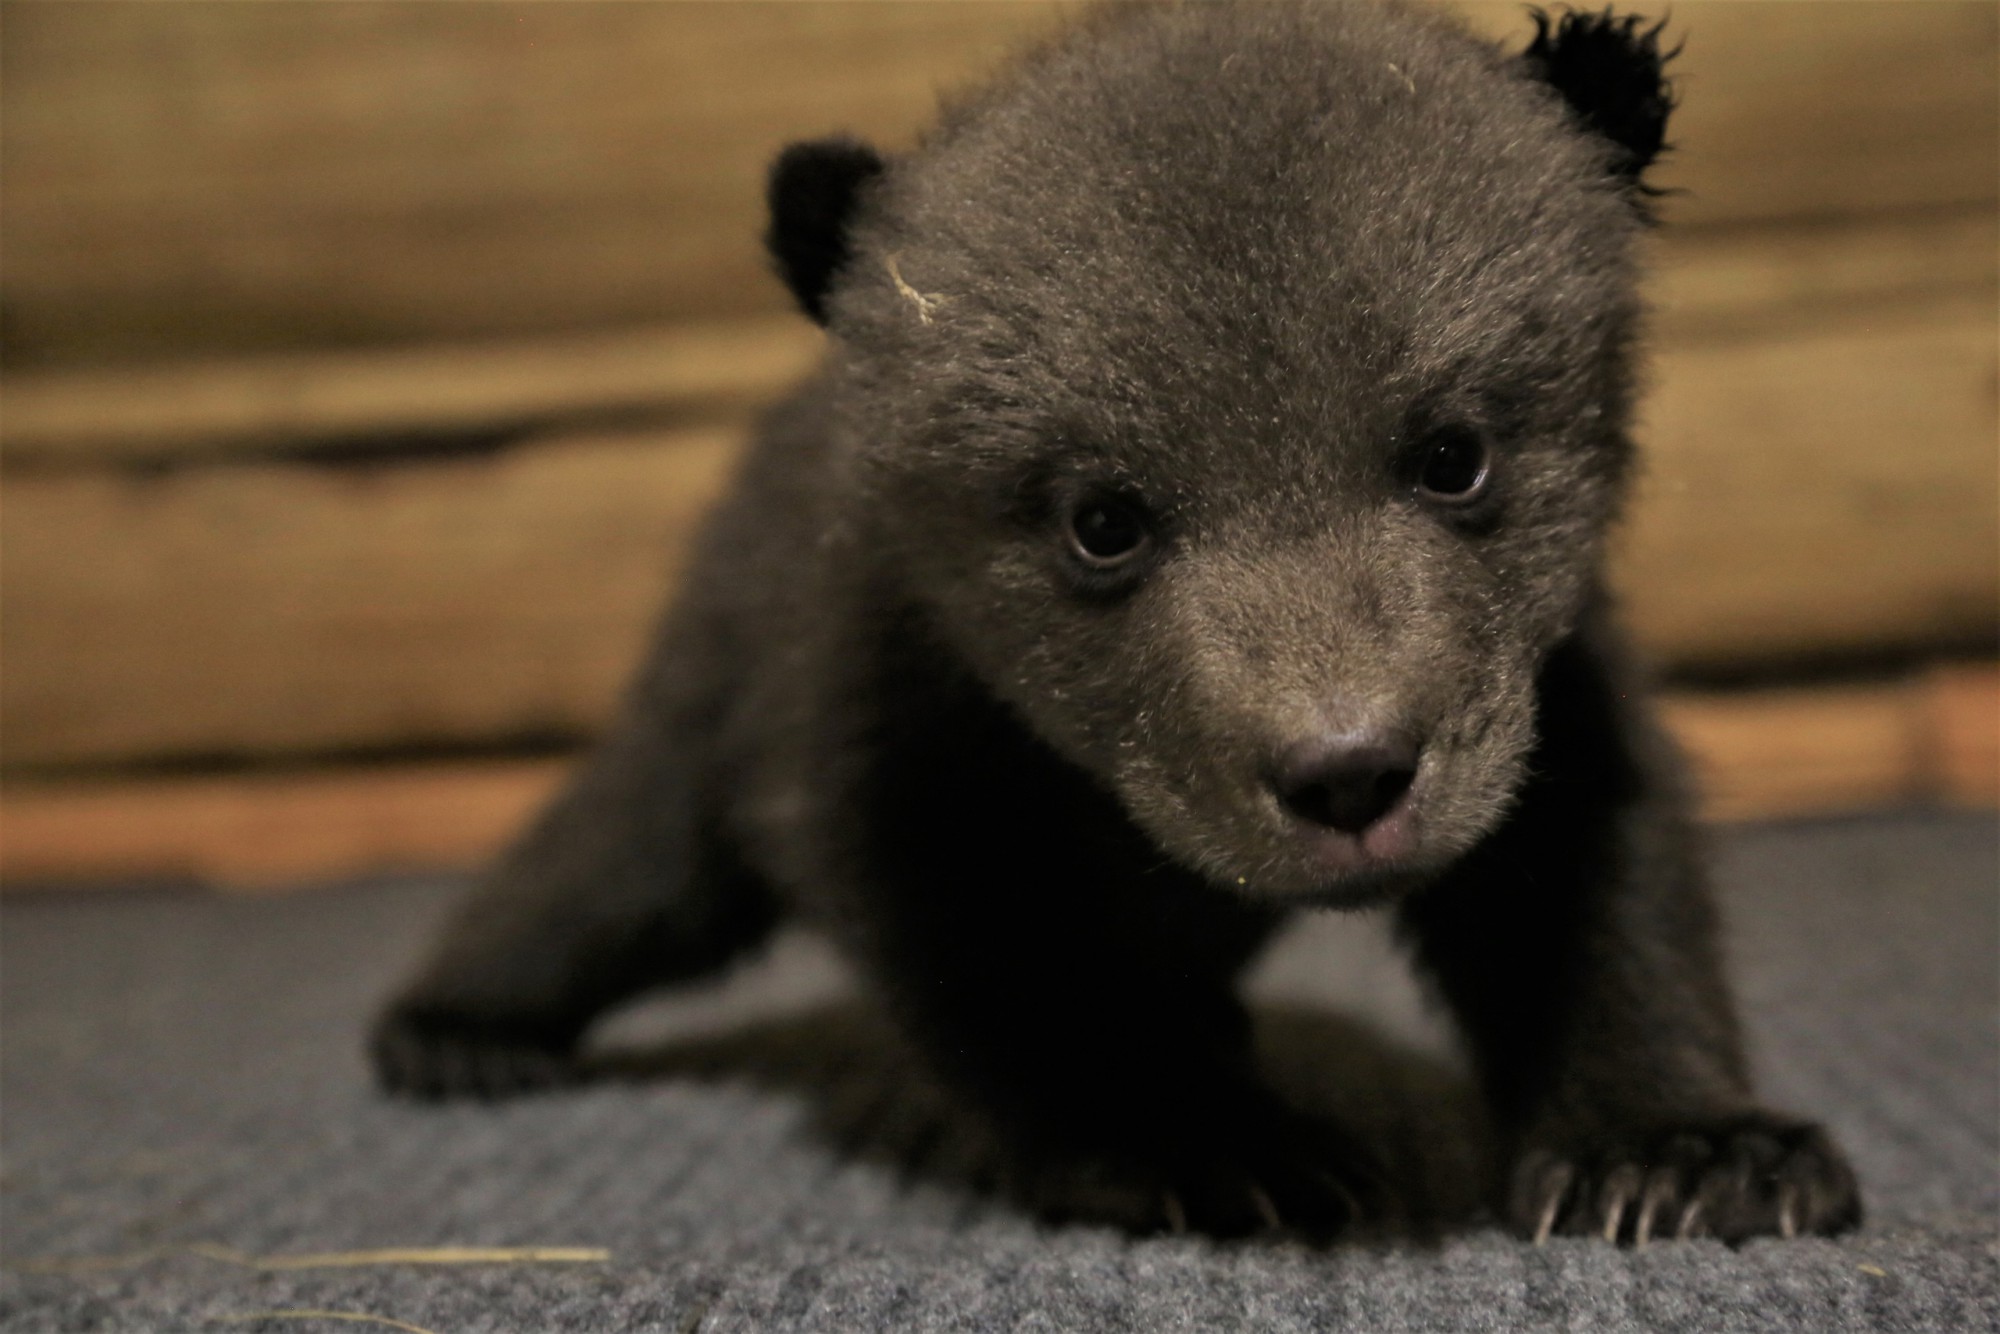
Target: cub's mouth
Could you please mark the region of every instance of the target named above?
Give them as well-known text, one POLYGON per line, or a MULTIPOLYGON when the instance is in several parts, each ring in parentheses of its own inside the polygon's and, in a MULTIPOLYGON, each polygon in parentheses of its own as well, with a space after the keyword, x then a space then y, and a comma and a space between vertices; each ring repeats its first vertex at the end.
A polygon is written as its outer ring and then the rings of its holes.
POLYGON ((1267 903, 1358 908, 1393 900, 1435 878, 1503 822, 1525 773, 1526 740, 1501 727, 1468 750, 1455 734, 1424 741, 1389 731, 1315 736, 1264 765, 1224 759, 1189 770, 1142 762, 1121 773, 1117 788, 1126 811, 1161 851, 1222 889, 1267 903))
POLYGON ((1242 874, 1235 879, 1240 892, 1339 906, 1360 906, 1394 897, 1435 870, 1440 861, 1427 840, 1429 767, 1414 748, 1396 746, 1346 752, 1333 768, 1314 770, 1308 780, 1269 785, 1264 814, 1275 844, 1254 875, 1242 874))
POLYGON ((1182 782, 1161 782, 1156 772, 1121 783, 1126 808, 1155 844, 1175 860, 1230 891, 1263 900, 1361 906, 1396 895, 1433 874, 1450 857, 1435 846, 1428 802, 1433 767, 1412 745, 1358 746, 1317 746, 1259 774, 1184 774, 1182 782))
POLYGON ((1337 896, 1409 877, 1426 858, 1427 792, 1434 784, 1438 757, 1413 730, 1388 725, 1323 730, 1294 742, 1260 771, 1255 802, 1271 848, 1257 874, 1237 877, 1250 892, 1337 896))

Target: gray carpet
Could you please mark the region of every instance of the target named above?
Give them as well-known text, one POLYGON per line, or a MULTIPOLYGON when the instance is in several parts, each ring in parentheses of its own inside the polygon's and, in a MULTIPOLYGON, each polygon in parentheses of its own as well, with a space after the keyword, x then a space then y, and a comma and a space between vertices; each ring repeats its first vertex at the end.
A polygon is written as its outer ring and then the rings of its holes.
POLYGON ((1827 1118, 1858 1162, 1871 1215, 1864 1231, 1838 1241, 1657 1244, 1636 1253, 1576 1239, 1532 1249, 1482 1224, 1465 1189, 1481 1154, 1461 1083, 1408 983, 1370 923, 1323 919, 1284 941, 1261 973, 1268 1055, 1280 1077, 1371 1121, 1416 1188, 1465 1221, 1430 1241, 1372 1242, 1319 1251, 1277 1241, 1131 1240, 1098 1229, 1047 1229, 938 1180, 911 1180, 837 1137, 893 1113, 866 1013, 843 1000, 842 972, 813 942, 793 938, 722 986, 649 1006, 616 1024, 605 1066, 625 1077, 511 1105, 417 1108, 378 1099, 359 1062, 359 1032, 370 1005, 406 964, 456 885, 404 881, 329 888, 261 902, 142 890, 16 897, 0 913, 0 1329, 354 1331, 369 1325, 250 1312, 317 1309, 380 1317, 444 1334, 544 1330, 1517 1330, 1989 1330, 2000 1324, 2000 1060, 1996 1060, 1996 842, 1991 817, 1912 813, 1734 831, 1719 848, 1736 971, 1768 1097, 1827 1118), (447 1245, 604 1247, 606 1263, 258 1270, 200 1249, 215 1245, 259 1255, 447 1245))

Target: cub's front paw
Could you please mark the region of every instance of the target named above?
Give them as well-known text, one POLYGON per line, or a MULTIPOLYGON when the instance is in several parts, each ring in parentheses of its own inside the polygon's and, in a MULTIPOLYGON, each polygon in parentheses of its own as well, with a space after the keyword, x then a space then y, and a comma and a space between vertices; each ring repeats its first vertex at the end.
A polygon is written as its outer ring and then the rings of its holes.
POLYGON ((1511 1181, 1509 1212, 1513 1225, 1540 1245, 1552 1233, 1599 1235, 1606 1240, 1642 1246, 1653 1238, 1711 1236, 1733 1243, 1757 1235, 1833 1234, 1859 1224, 1861 1207, 1855 1175, 1826 1132, 1815 1124, 1764 1112, 1751 1112, 1707 1122, 1666 1126, 1644 1133, 1599 1132, 1534 1142, 1518 1159, 1511 1181))
POLYGON ((1106 1154, 1040 1162, 1020 1185, 1026 1201, 1045 1217, 1110 1222, 1136 1232, 1196 1232, 1233 1238, 1262 1231, 1285 1231, 1324 1241, 1364 1226, 1391 1222, 1400 1215, 1387 1175, 1373 1154, 1344 1130, 1326 1121, 1286 1112, 1269 1112, 1217 1125, 1184 1128, 1164 1135, 1140 1135, 1106 1154))
POLYGON ((378 1021, 370 1037, 369 1053, 379 1084, 390 1093, 429 1100, 463 1097, 495 1099, 572 1083, 578 1077, 570 1040, 554 1038, 523 1024, 478 1019, 406 1005, 393 1007, 378 1021))

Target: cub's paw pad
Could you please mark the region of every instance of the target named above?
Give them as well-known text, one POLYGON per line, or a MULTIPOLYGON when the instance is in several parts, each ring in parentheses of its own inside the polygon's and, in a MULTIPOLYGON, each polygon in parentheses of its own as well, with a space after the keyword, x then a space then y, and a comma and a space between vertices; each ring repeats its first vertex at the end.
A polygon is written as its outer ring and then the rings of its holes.
POLYGON ((1862 1212, 1852 1169, 1823 1129, 1811 1123, 1760 1112, 1700 1124, 1664 1128, 1649 1134, 1588 1136, 1567 1147, 1537 1146, 1522 1154, 1512 1179, 1508 1213, 1515 1227, 1539 1244, 1553 1234, 1597 1235, 1608 1241, 1643 1246, 1656 1239, 1707 1236, 1733 1243, 1758 1235, 1792 1236, 1836 1233, 1858 1224, 1862 1212))
POLYGON ((573 1083, 579 1075, 568 1043, 546 1040, 519 1026, 399 1007, 384 1015, 370 1035, 369 1054, 379 1085, 390 1093, 425 1100, 460 1098, 497 1099, 573 1083))

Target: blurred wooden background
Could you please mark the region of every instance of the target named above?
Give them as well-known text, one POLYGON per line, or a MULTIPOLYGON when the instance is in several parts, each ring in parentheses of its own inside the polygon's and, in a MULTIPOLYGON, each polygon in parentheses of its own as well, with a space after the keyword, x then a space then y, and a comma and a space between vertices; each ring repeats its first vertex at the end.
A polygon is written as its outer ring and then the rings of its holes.
MULTIPOLYGON (((12 880, 178 872, 248 883, 482 856, 601 724, 752 411, 812 360, 818 336, 792 315, 758 248, 763 167, 785 140, 842 128, 905 146, 936 102, 1075 7, 1037 3, 500 3, 7 0, 0 31, 0 874, 12 880)), ((1814 811, 1918 798, 1994 799, 1994 643, 2000 616, 2000 458, 1996 458, 2000 9, 1988 0, 1679 0, 1669 38, 1686 40, 1658 260, 1655 385, 1645 414, 1651 473, 1620 548, 1619 580, 1646 648, 1681 688, 1672 715, 1705 766, 1717 816, 1814 811)), ((1475 24, 1519 44, 1529 25, 1516 4, 1467 3, 1475 24)))

